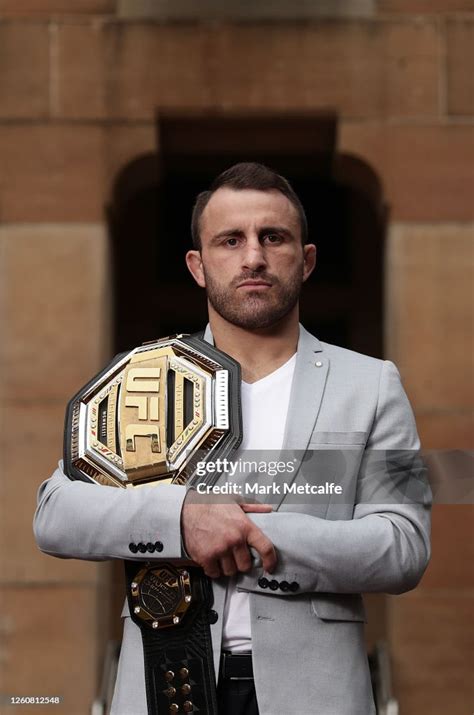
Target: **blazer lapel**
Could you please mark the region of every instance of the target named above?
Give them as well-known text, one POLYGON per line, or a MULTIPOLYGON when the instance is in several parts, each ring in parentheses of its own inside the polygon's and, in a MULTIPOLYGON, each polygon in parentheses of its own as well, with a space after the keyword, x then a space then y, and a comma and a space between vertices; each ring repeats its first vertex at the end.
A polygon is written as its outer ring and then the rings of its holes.
POLYGON ((285 497, 284 485, 291 485, 298 475, 302 460, 302 453, 306 450, 318 416, 323 396, 328 372, 329 360, 323 356, 323 348, 319 340, 313 336, 300 324, 300 330, 296 362, 291 391, 280 461, 289 462, 292 452, 296 452, 295 456, 296 468, 291 477, 286 473, 278 474, 273 480, 279 487, 276 498, 262 499, 262 501, 271 501, 274 511, 278 509, 285 497))
MULTIPOLYGON (((300 329, 295 369, 290 396, 290 399, 280 460, 288 461, 288 451, 302 451, 306 450, 318 416, 324 392, 329 366, 329 359, 324 356, 322 344, 300 324, 300 329)), ((271 502, 276 510, 284 497, 283 485, 292 483, 298 474, 299 470, 299 465, 289 480, 287 472, 274 476, 273 482, 280 485, 280 489, 277 500, 274 496, 259 496, 259 500, 263 502, 271 502)), ((208 343, 214 344, 211 330, 208 323, 203 337, 208 343)))
POLYGON ((296 361, 283 444, 283 450, 291 449, 304 450, 308 445, 319 411, 324 391, 328 371, 329 361, 323 354, 323 348, 319 340, 313 336, 301 324, 296 361))

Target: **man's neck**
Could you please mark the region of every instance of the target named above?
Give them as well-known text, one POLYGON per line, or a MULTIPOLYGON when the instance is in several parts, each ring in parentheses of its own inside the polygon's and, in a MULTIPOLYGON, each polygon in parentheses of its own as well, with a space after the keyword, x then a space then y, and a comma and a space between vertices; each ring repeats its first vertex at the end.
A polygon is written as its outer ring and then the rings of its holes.
POLYGON ((273 372, 289 360, 296 351, 299 335, 298 306, 292 312, 272 327, 258 330, 248 330, 229 323, 214 311, 210 305, 209 310, 209 320, 215 346, 228 354, 241 364, 242 378, 245 382, 252 383, 273 372))

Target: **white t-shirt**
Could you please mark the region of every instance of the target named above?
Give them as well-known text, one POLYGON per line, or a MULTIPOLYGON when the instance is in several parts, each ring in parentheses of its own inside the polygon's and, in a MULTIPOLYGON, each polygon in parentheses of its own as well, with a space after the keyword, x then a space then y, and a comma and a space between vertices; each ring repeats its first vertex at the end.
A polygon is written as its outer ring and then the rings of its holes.
MULTIPOLYGON (((296 352, 285 364, 260 380, 253 383, 242 382, 241 390, 243 430, 243 440, 237 458, 245 459, 244 450, 278 450, 282 448, 291 388, 296 360, 296 352)), ((224 612, 222 649, 237 652, 251 651, 251 631, 248 593, 236 590, 236 578, 231 578, 228 584, 224 612)))

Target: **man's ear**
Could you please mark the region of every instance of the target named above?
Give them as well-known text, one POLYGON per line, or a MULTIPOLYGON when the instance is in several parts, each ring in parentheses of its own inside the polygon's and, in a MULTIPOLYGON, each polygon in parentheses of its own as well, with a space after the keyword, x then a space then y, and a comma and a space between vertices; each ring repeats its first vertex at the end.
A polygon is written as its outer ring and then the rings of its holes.
POLYGON ((189 270, 196 282, 200 287, 205 288, 206 286, 205 278, 202 263, 201 252, 197 250, 191 250, 186 253, 185 259, 187 266, 189 270))
POLYGON ((304 260, 303 281, 306 281, 313 271, 315 267, 316 263, 316 256, 317 250, 315 244, 307 244, 303 246, 304 256, 304 260))

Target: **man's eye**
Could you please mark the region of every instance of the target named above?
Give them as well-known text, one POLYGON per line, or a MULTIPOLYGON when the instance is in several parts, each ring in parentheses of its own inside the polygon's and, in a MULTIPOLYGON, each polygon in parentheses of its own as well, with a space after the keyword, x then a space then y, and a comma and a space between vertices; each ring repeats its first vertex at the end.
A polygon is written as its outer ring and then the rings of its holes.
POLYGON ((235 247, 238 243, 238 239, 236 238, 231 237, 227 239, 226 238, 225 245, 232 247, 235 247))
POLYGON ((265 234, 263 238, 263 239, 266 243, 273 244, 279 243, 281 242, 281 238, 282 237, 277 234, 265 234))

